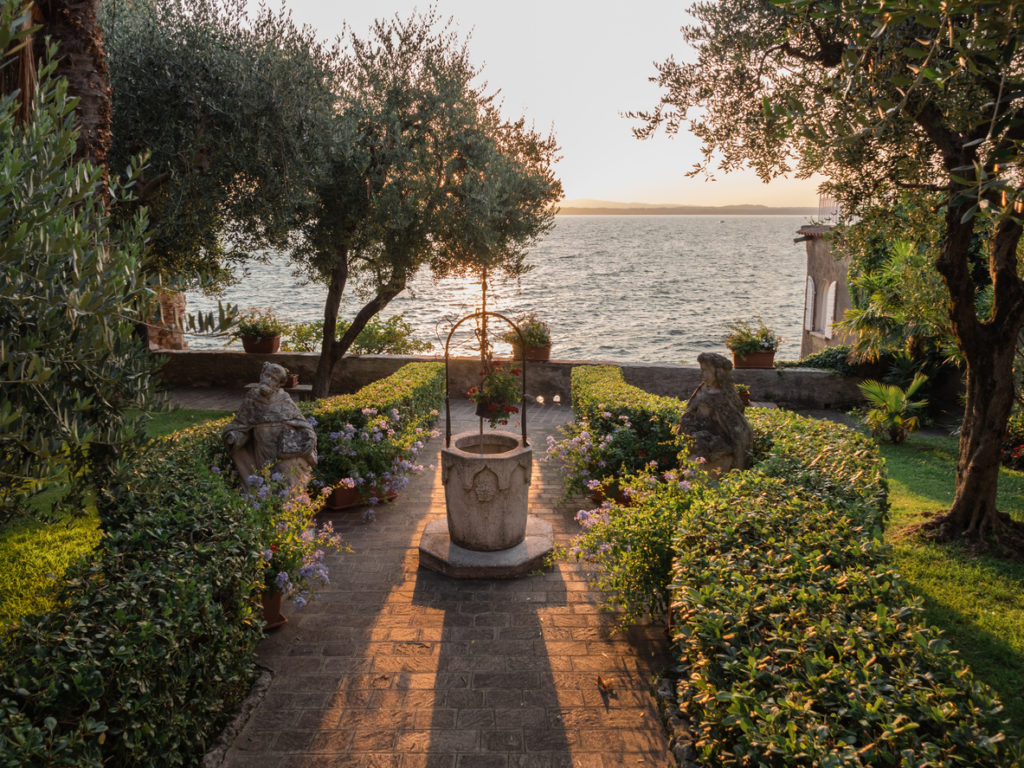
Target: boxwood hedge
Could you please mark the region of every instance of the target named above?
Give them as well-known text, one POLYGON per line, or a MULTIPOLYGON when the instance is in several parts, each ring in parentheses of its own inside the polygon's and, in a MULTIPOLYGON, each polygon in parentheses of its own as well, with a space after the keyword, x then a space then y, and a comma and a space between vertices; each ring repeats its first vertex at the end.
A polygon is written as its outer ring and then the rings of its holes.
MULTIPOLYGON (((171 766, 195 764, 251 686, 254 669, 254 650, 263 633, 257 598, 262 588, 263 535, 252 509, 214 468, 225 463, 219 433, 226 419, 177 432, 125 463, 120 481, 106 490, 104 501, 111 522, 92 556, 70 569, 56 609, 44 615, 24 618, 4 642, 0 659, 0 766, 171 766)), ((305 405, 306 412, 329 421, 337 410, 398 407, 409 420, 429 418, 444 371, 434 364, 407 366, 353 395, 305 405)))
MULTIPOLYGON (((681 493, 678 484, 662 481, 634 499, 631 507, 605 504, 604 516, 627 516, 674 526, 674 560, 670 573, 671 633, 678 674, 677 699, 701 764, 720 766, 1008 766, 1020 761, 1019 748, 1003 741, 999 704, 989 690, 979 685, 937 632, 922 621, 919 604, 893 569, 882 536, 888 505, 884 463, 869 438, 844 427, 773 409, 747 409, 755 433, 756 465, 748 471, 729 474, 713 487, 681 493)), ((617 415, 624 414, 652 435, 669 434, 682 406, 632 388, 607 368, 573 369, 573 397, 578 416, 599 424, 600 411, 611 413, 608 430, 617 429, 617 415)), ((618 575, 619 589, 650 581, 651 574, 618 575)), ((639 567, 624 558, 603 568, 639 567)), ((621 605, 621 593, 609 602, 621 605)))

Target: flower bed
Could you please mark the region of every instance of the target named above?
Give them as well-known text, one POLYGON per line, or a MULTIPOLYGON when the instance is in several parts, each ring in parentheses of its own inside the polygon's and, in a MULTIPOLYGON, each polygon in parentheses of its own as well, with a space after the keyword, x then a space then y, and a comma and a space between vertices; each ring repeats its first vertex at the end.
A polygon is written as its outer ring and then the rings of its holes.
POLYGON ((588 366, 572 368, 571 389, 575 421, 562 429, 562 441, 548 437, 548 456, 561 462, 566 494, 592 492, 608 478, 614 481, 604 484, 609 496, 615 496, 615 479, 645 470, 652 461, 664 468, 675 466, 682 445, 671 429, 682 416, 686 404, 674 398, 656 396, 629 385, 623 379, 621 368, 614 366, 588 366))
POLYGON ((319 460, 313 474, 313 486, 354 488, 360 492, 364 501, 372 505, 403 488, 410 473, 423 469, 413 461, 431 433, 430 429, 443 402, 444 369, 441 363, 410 363, 386 378, 372 383, 352 394, 335 396, 300 405, 303 414, 312 420, 317 436, 319 460))
MULTIPOLYGON (((254 675, 254 650, 264 631, 259 599, 267 579, 267 551, 282 535, 268 509, 278 498, 261 500, 258 487, 246 499, 215 469, 229 465, 219 435, 227 419, 177 432, 126 465, 123 479, 101 503, 105 520, 112 520, 92 556, 69 570, 55 609, 45 615, 25 618, 4 640, 0 661, 0 766, 48 765, 59 766, 162 766, 196 764, 249 689, 254 675)), ((408 423, 427 423, 443 383, 443 368, 434 364, 417 364, 352 394, 307 405, 325 424, 371 407, 408 413, 408 423)), ((302 575, 318 579, 317 562, 297 563, 302 575)))

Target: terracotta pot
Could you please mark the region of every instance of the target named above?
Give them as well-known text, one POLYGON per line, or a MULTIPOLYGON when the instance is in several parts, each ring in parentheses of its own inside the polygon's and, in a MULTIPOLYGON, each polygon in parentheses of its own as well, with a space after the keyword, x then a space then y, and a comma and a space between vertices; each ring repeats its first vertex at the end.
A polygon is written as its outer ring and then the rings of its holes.
POLYGON ((298 386, 299 382, 299 378, 298 374, 289 374, 285 381, 283 386, 286 388, 293 388, 298 386))
POLYGON ((519 360, 524 359, 528 361, 548 361, 550 358, 551 344, 540 346, 526 346, 525 351, 525 359, 523 355, 523 348, 517 343, 513 343, 513 358, 519 360))
MULTIPOLYGON (((332 490, 325 503, 325 507, 334 510, 341 510, 367 506, 367 503, 359 489, 339 486, 332 490)), ((397 498, 397 492, 378 489, 371 495, 389 502, 397 498)))
POLYGON ((751 396, 749 390, 741 390, 737 389, 737 393, 744 405, 751 405, 751 396))
POLYGON ((252 337, 242 336, 241 339, 245 353, 253 353, 270 354, 278 352, 280 345, 281 335, 258 337, 252 337))
POLYGON ((264 628, 267 630, 274 629, 281 626, 288 621, 281 612, 283 594, 281 591, 276 590, 272 592, 265 592, 261 595, 263 608, 264 628))
POLYGON ((750 369, 754 368, 763 369, 770 369, 774 367, 774 362, 775 350, 769 351, 759 351, 743 355, 733 352, 734 369, 750 369))

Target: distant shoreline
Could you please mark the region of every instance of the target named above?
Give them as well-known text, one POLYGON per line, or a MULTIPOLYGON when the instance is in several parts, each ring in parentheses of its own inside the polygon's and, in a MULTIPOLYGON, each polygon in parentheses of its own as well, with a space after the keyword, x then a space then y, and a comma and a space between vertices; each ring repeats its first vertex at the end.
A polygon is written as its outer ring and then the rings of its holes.
POLYGON ((608 207, 561 207, 556 210, 556 215, 563 216, 597 215, 602 216, 620 216, 655 215, 659 216, 678 215, 747 215, 772 215, 817 216, 819 212, 817 208, 805 207, 772 207, 756 205, 732 205, 730 206, 684 206, 630 207, 626 208, 608 207))

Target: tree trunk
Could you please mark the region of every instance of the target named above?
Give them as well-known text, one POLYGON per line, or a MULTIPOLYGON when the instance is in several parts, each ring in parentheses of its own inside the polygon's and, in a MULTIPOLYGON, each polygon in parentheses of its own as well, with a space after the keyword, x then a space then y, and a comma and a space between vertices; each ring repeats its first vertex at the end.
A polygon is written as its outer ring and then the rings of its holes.
POLYGON ((968 258, 971 238, 974 232, 974 219, 964 214, 964 205, 947 207, 945 225, 946 233, 937 266, 949 290, 951 321, 966 362, 966 401, 959 445, 955 497, 949 511, 929 522, 924 528, 944 539, 967 539, 978 541, 999 532, 1003 522, 995 505, 1000 464, 1000 447, 1014 401, 1013 364, 1019 334, 1024 323, 1024 284, 1018 276, 1016 251, 1021 235, 1021 225, 1007 219, 998 224, 990 245, 989 273, 992 277, 994 300, 991 316, 983 321, 978 318, 975 302, 975 284, 969 273, 968 258))
POLYGON ((101 30, 96 19, 99 0, 36 0, 44 18, 43 35, 51 37, 58 45, 57 55, 59 59, 57 74, 68 80, 68 95, 79 99, 76 109, 80 130, 76 155, 78 159, 85 159, 100 167, 106 167, 111 139, 111 93, 101 30))
POLYGON ((341 339, 333 342, 340 299, 340 292, 332 305, 332 290, 334 281, 329 289, 327 302, 325 306, 325 331, 321 354, 313 386, 313 397, 318 398, 326 396, 335 365, 342 358, 369 321, 389 304, 406 286, 404 279, 395 278, 379 290, 375 297, 362 307, 341 339), (331 327, 331 337, 327 332, 328 323, 331 327), (333 318, 328 319, 328 314, 333 312, 333 318))
POLYGON ((948 539, 964 538, 979 541, 998 531, 999 521, 996 498, 1002 440, 1013 404, 1012 363, 1016 344, 986 343, 974 349, 968 359, 966 382, 967 396, 959 444, 955 498, 949 511, 935 522, 935 527, 948 539))
POLYGON ((347 281, 348 271, 348 254, 346 248, 337 248, 328 288, 328 292, 325 304, 323 333, 320 356, 312 385, 312 397, 317 398, 326 397, 329 393, 333 370, 337 360, 341 355, 335 356, 334 351, 338 312, 347 281))

